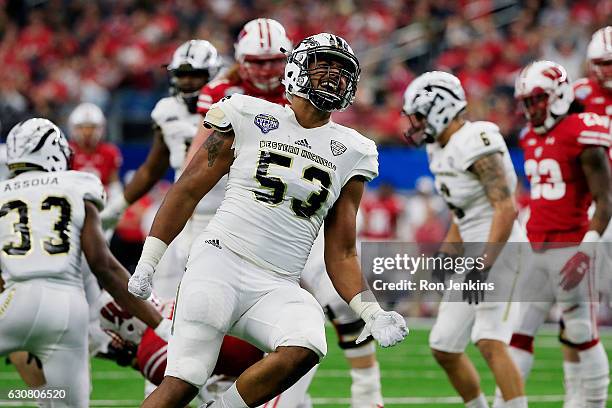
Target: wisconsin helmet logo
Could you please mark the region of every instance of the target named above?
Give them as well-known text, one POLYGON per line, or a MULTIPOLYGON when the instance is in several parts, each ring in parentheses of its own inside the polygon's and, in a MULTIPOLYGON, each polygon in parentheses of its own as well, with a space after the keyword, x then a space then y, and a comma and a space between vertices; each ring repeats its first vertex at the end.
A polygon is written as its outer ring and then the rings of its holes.
POLYGON ((254 120, 254 124, 259 127, 262 133, 266 134, 273 130, 278 129, 279 125, 279 121, 274 117, 268 114, 258 114, 254 120))
POLYGON ((338 156, 344 153, 347 149, 343 144, 337 141, 333 140, 331 140, 330 145, 331 151, 334 156, 338 156))

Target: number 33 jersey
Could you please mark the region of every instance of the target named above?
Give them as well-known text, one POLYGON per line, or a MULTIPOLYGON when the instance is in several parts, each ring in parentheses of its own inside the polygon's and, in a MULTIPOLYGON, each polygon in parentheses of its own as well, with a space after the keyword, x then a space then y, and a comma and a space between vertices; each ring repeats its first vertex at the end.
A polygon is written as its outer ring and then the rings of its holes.
POLYGON ((212 106, 205 119, 210 124, 225 122, 225 126, 234 130, 234 161, 230 169, 225 198, 206 230, 216 233, 231 250, 260 266, 285 275, 299 276, 309 255, 312 245, 329 210, 340 195, 342 187, 354 176, 361 176, 369 181, 378 175, 377 149, 373 142, 352 129, 330 122, 320 127, 307 129, 300 126, 291 108, 244 95, 235 94, 212 106))
POLYGON ((490 122, 472 122, 468 121, 456 132, 452 136, 446 145, 442 147, 437 143, 427 144, 430 171, 434 174, 436 187, 453 213, 455 222, 458 227, 463 241, 468 242, 487 242, 493 214, 493 208, 488 199, 484 188, 476 174, 468 170, 479 159, 490 154, 501 153, 505 169, 507 183, 512 193, 514 193, 517 177, 504 140, 497 126, 490 122))
POLYGON ((588 209, 592 201, 590 192, 579 158, 583 150, 589 147, 598 146, 608 148, 612 140, 609 131, 609 118, 591 113, 569 114, 546 134, 538 135, 530 127, 520 140, 525 158, 524 168, 531 185, 530 198, 530 215, 527 225, 527 231, 530 242, 535 243, 554 242, 579 243, 588 228, 588 209))
POLYGON ((83 227, 85 216, 84 200, 92 201, 100 210, 104 205, 105 195, 103 186, 97 177, 88 173, 76 171, 48 172, 30 171, 4 181, 0 182, 0 266, 3 279, 8 283, 32 279, 44 279, 76 286, 82 286, 81 266, 81 231, 83 227))

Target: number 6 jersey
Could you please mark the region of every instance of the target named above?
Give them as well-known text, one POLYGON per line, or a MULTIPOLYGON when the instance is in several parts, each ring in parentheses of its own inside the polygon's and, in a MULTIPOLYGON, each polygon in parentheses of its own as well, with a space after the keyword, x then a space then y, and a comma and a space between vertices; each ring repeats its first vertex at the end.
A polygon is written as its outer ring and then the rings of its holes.
POLYGON ((286 275, 299 276, 324 219, 338 197, 343 186, 354 176, 362 176, 367 180, 373 179, 378 173, 377 151, 374 142, 349 128, 330 122, 320 127, 307 129, 300 126, 291 108, 248 96, 235 94, 212 106, 205 119, 206 123, 218 129, 233 128, 235 134, 233 147, 235 159, 230 169, 225 198, 206 231, 215 232, 231 250, 264 268, 286 275))
POLYGON ((581 241, 588 228, 589 221, 587 212, 592 200, 590 192, 580 161, 579 156, 585 148, 594 146, 609 147, 611 140, 609 129, 609 118, 591 113, 570 114, 561 120, 557 125, 545 134, 538 135, 530 127, 521 139, 521 146, 524 151, 525 160, 524 167, 531 186, 530 215, 527 225, 528 239, 537 250, 538 243, 550 242, 567 243, 576 243, 581 241))
MULTIPOLYGON (((506 180, 512 193, 514 193, 517 178, 505 142, 496 125, 490 122, 466 122, 458 131, 454 133, 445 146, 441 147, 438 143, 427 144, 430 171, 434 174, 436 187, 454 214, 454 221, 458 227, 462 238, 464 242, 487 242, 494 210, 489 201, 483 186, 477 176, 468 169, 479 159, 485 156, 496 153, 502 153, 506 176, 506 180)), ((511 236, 510 241, 519 239, 515 236, 511 236)))
POLYGON ((0 266, 2 278, 8 283, 32 279, 46 279, 56 282, 82 287, 81 266, 81 232, 85 217, 84 200, 92 201, 99 209, 103 208, 105 197, 104 188, 97 177, 88 173, 76 171, 49 172, 29 171, 4 181, 0 182, 0 266))

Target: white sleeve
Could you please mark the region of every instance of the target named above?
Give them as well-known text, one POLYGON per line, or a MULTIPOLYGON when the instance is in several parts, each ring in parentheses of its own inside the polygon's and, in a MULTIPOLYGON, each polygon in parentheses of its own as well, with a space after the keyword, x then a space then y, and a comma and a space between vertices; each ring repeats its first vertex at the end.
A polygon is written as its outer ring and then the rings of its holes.
POLYGON ((367 181, 371 181, 378 176, 378 153, 376 145, 373 141, 362 136, 363 140, 361 143, 360 150, 362 154, 353 168, 349 173, 344 183, 345 185, 353 176, 363 176, 367 181))
POLYGON ((106 192, 99 178, 91 173, 76 171, 72 171, 72 176, 74 179, 74 187, 83 194, 83 200, 92 202, 100 211, 104 208, 106 201, 106 192))
POLYGON ((243 103, 241 99, 241 95, 231 95, 212 105, 204 119, 204 127, 211 128, 223 133, 234 130, 234 141, 232 147, 235 152, 239 150, 242 144, 242 138, 240 130, 241 110, 243 103))
POLYGON ((473 124, 473 127, 463 140, 460 141, 460 149, 462 153, 461 164, 461 169, 466 170, 473 165, 476 161, 485 156, 498 152, 505 152, 507 149, 505 141, 497 126, 491 123, 473 124))
POLYGON ((159 126, 160 127, 163 125, 166 120, 166 114, 164 113, 164 109, 162 100, 158 101, 153 109, 151 113, 151 118, 155 125, 159 126))

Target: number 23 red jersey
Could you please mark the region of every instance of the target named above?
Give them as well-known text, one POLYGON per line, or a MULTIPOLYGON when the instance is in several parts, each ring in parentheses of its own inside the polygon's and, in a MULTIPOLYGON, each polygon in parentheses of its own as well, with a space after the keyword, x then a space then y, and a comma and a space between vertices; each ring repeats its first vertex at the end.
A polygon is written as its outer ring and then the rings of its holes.
POLYGON ((584 149, 594 146, 609 148, 612 141, 609 129, 609 118, 591 113, 569 114, 545 134, 537 134, 530 127, 521 140, 521 146, 524 151, 525 161, 524 168, 531 185, 530 200, 530 215, 527 225, 528 238, 536 250, 545 242, 568 243, 580 242, 588 228, 589 221, 587 212, 592 200, 589 188, 581 166, 579 157, 584 149))

